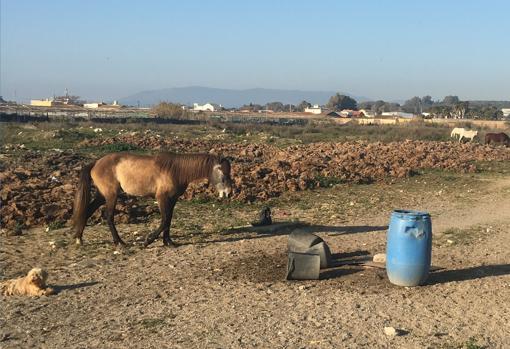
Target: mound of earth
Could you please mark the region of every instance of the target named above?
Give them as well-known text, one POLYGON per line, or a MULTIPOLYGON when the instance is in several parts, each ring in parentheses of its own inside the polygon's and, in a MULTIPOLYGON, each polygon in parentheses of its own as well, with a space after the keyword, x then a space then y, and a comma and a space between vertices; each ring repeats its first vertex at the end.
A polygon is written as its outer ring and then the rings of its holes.
MULTIPOLYGON (((329 186, 339 183, 366 183, 410 176, 419 169, 440 169, 464 172, 476 171, 475 161, 501 161, 510 159, 510 150, 469 143, 411 141, 387 143, 350 142, 336 143, 317 143, 290 146, 282 149, 269 144, 222 143, 211 141, 170 139, 152 134, 129 134, 105 139, 89 139, 82 142, 79 146, 89 148, 119 144, 129 144, 145 150, 181 152, 204 152, 220 154, 231 159, 235 190, 233 199, 244 202, 262 201, 279 196, 286 191, 297 191, 329 186)), ((1 204, 1 225, 12 229, 21 226, 35 226, 57 221, 64 222, 71 218, 73 197, 79 170, 92 159, 69 151, 42 152, 18 149, 15 156, 6 155, 0 178, 2 185, 0 192, 1 204)), ((117 219, 121 222, 131 222, 141 216, 148 217, 157 211, 157 205, 139 204, 138 200, 123 195, 119 199, 117 219)), ((185 199, 213 194, 205 182, 192 184, 184 195, 185 199)), ((96 212, 92 219, 96 221, 100 220, 100 213, 96 212)))

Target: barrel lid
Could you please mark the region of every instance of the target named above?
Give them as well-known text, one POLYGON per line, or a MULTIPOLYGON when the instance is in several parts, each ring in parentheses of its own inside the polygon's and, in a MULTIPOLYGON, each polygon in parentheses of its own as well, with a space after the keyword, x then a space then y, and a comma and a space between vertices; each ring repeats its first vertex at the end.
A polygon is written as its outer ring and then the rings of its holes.
POLYGON ((410 210, 401 209, 397 209, 392 212, 392 216, 402 219, 409 220, 415 220, 430 219, 430 214, 426 212, 422 211, 410 210))

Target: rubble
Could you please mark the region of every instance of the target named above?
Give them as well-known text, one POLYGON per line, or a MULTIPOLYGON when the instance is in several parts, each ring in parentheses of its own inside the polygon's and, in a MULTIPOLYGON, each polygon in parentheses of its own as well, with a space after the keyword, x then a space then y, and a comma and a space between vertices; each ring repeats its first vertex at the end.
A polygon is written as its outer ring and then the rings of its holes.
MULTIPOLYGON (((450 142, 412 141, 386 143, 357 141, 340 143, 324 142, 289 146, 283 149, 271 144, 252 144, 166 138, 151 134, 142 134, 132 132, 109 138, 86 139, 78 146, 90 149, 116 143, 129 144, 150 151, 199 152, 221 154, 232 161, 232 174, 235 184, 234 199, 242 202, 265 201, 279 196, 288 191, 299 191, 330 186, 340 183, 369 183, 410 176, 422 169, 438 169, 462 172, 476 172, 475 161, 501 161, 510 159, 510 151, 472 143, 462 144, 450 142)), ((81 167, 93 159, 70 151, 56 152, 39 152, 16 147, 17 157, 6 157, 0 171, 1 226, 6 227, 43 225, 55 220, 66 221, 70 218, 75 187, 81 167)), ((116 220, 123 222, 134 222, 142 214, 146 217, 158 211, 156 205, 139 205, 138 199, 120 195, 116 220)), ((197 195, 212 195, 212 190, 203 182, 190 185, 183 197, 188 200, 197 195)), ((97 211, 91 222, 100 221, 100 215, 97 211)))

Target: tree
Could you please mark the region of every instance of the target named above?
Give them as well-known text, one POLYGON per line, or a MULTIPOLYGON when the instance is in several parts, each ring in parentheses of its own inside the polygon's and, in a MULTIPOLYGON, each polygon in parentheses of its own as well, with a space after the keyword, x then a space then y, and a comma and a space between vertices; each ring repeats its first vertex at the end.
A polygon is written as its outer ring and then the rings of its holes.
POLYGON ((400 104, 397 103, 385 102, 383 106, 382 112, 391 112, 400 111, 401 107, 400 104))
POLYGON ((485 119, 498 120, 502 118, 503 116, 503 112, 499 109, 497 107, 491 106, 487 106, 489 107, 482 108, 481 113, 481 117, 485 119))
POLYGON ((337 92, 336 95, 330 97, 326 107, 336 110, 352 109, 353 110, 357 109, 357 101, 350 97, 345 95, 341 95, 337 92))
POLYGON ((460 102, 456 104, 452 107, 452 113, 455 118, 463 119, 468 111, 469 109, 469 102, 465 101, 466 102, 460 102))
POLYGON ((358 103, 358 108, 360 109, 371 110, 375 102, 371 101, 366 101, 358 103))
POLYGON ((296 106, 296 111, 300 112, 304 112, 305 109, 311 106, 312 105, 308 102, 304 100, 296 106))
POLYGON ((248 110, 252 112, 258 112, 258 111, 263 109, 262 105, 250 103, 249 105, 244 105, 239 109, 242 110, 248 110))
POLYGON ((371 108, 375 115, 381 115, 384 110, 385 102, 382 100, 377 100, 372 106, 372 108, 371 108))
POLYGON ((276 112, 280 112, 284 111, 285 106, 280 102, 269 102, 271 103, 267 103, 265 107, 268 111, 269 110, 276 112))
POLYGON ((422 101, 420 97, 415 96, 409 100, 407 100, 404 104, 402 108, 405 112, 417 114, 421 114, 422 110, 422 101))
POLYGON ((452 106, 459 103, 460 101, 458 96, 445 96, 442 102, 443 105, 452 106))

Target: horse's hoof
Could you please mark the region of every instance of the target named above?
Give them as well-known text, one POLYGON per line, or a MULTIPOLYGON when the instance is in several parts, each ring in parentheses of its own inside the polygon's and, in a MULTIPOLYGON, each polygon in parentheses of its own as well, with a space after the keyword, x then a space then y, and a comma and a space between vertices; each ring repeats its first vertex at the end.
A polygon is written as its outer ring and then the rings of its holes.
POLYGON ((114 242, 114 246, 118 248, 125 248, 127 246, 125 242, 121 240, 120 241, 116 241, 114 242))
POLYGON ((178 246, 172 241, 164 241, 163 246, 169 248, 175 248, 178 246))
POLYGON ((83 243, 82 239, 78 238, 75 239, 75 243, 78 247, 79 246, 83 245, 83 243))

